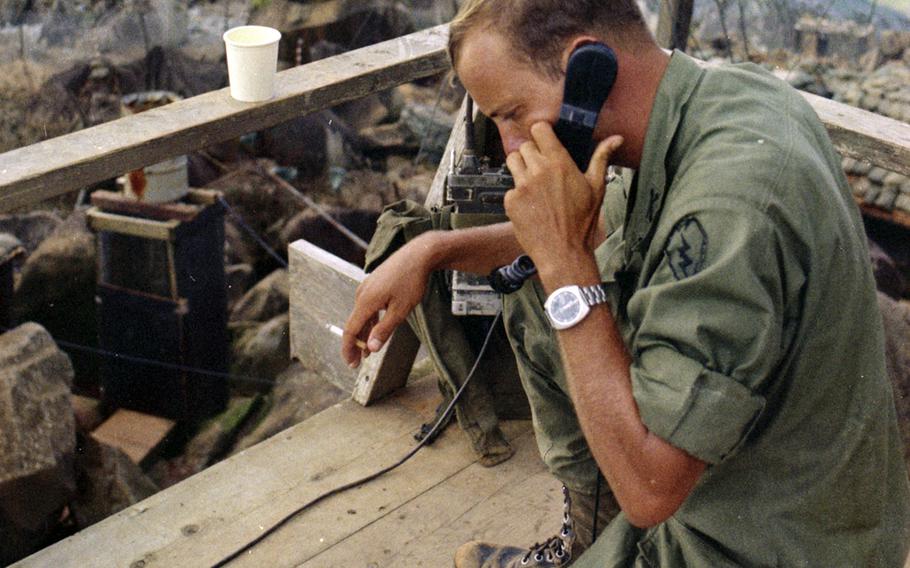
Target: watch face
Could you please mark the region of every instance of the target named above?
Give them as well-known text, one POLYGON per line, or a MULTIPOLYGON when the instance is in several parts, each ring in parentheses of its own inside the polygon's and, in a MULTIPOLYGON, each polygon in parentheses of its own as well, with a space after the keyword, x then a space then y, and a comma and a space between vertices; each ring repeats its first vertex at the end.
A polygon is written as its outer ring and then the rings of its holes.
POLYGON ((553 297, 550 307, 550 312, 553 319, 559 322, 569 322, 578 316, 582 305, 579 300, 578 296, 568 291, 564 291, 553 297))

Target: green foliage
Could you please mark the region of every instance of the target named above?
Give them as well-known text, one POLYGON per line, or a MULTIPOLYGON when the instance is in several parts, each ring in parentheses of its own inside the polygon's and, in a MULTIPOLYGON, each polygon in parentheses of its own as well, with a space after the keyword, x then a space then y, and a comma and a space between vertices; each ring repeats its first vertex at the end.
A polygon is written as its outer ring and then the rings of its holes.
POLYGON ((252 8, 257 9, 261 9, 268 5, 271 1, 272 0, 251 0, 251 2, 252 8))

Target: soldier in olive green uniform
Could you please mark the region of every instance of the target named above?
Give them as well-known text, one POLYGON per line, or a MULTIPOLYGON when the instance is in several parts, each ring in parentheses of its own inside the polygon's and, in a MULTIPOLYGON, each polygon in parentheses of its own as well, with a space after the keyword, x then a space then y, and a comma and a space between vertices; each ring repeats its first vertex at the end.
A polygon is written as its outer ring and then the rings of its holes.
POLYGON ((882 332, 862 225, 824 127, 799 94, 752 65, 704 69, 681 52, 670 55, 656 47, 633 0, 468 0, 450 29, 450 52, 456 70, 480 109, 497 124, 516 185, 504 202, 511 224, 446 233, 426 232, 388 258, 362 285, 346 331, 344 353, 352 364, 360 359, 353 338, 366 339, 374 352, 423 296, 423 282, 432 270, 451 268, 484 274, 526 252, 538 266, 540 279, 504 301, 504 317, 529 400, 541 457, 583 507, 570 506, 561 533, 530 550, 471 542, 456 552, 456 567, 576 566, 903 566, 910 534, 910 495, 890 386, 885 373, 882 332), (593 138, 600 142, 587 172, 579 172, 550 128, 559 115, 565 65, 573 49, 595 40, 611 44, 620 63, 616 83, 598 118, 593 138), (597 509, 598 470, 608 482, 600 501, 623 508, 585 553, 595 531, 583 520, 597 509), (625 201, 603 187, 607 161, 635 169, 625 201), (572 291, 591 309, 565 321, 543 301, 572 291), (372 328, 369 322, 384 307, 387 316, 372 328))
MULTIPOLYGON (((678 51, 672 57, 651 113, 642 165, 632 184, 626 221, 597 250, 598 264, 613 296, 614 313, 634 359, 632 374, 634 395, 644 422, 651 431, 712 465, 683 505, 669 520, 643 532, 619 517, 576 566, 672 566, 902 566, 908 540, 908 488, 890 385, 885 374, 882 331, 862 225, 834 151, 814 112, 798 93, 752 65, 705 69, 678 51)), ((545 297, 537 282, 506 300, 504 312, 525 387, 532 402, 539 449, 552 472, 572 490, 590 492, 597 470, 572 411, 554 333, 541 308, 545 297)))

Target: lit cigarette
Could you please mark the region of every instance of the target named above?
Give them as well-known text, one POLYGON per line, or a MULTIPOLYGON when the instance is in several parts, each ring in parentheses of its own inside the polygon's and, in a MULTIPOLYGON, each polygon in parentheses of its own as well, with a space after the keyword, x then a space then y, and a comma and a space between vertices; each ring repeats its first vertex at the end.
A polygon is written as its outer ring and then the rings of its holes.
MULTIPOLYGON (((337 326, 330 324, 326 324, 326 328, 332 333, 339 337, 343 337, 343 330, 337 326)), ((356 346, 362 350, 366 350, 367 346, 365 342, 359 339, 355 339, 356 346)))

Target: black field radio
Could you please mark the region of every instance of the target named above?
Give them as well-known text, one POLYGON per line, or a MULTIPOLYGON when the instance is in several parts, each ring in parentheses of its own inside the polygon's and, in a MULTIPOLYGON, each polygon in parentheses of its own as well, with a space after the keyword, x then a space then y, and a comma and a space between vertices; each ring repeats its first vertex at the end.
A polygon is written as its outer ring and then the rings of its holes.
MULTIPOLYGON (((452 217, 452 228, 456 229, 492 223, 506 220, 503 204, 504 194, 514 187, 513 178, 504 165, 492 168, 489 158, 478 158, 475 148, 475 138, 472 99, 468 95, 466 104, 465 129, 466 140, 464 150, 457 164, 454 155, 451 168, 446 181, 446 199, 455 205, 452 217)), ((452 272, 452 313, 456 315, 494 315, 499 312, 501 305, 500 295, 491 288, 486 276, 457 271, 452 272)))

